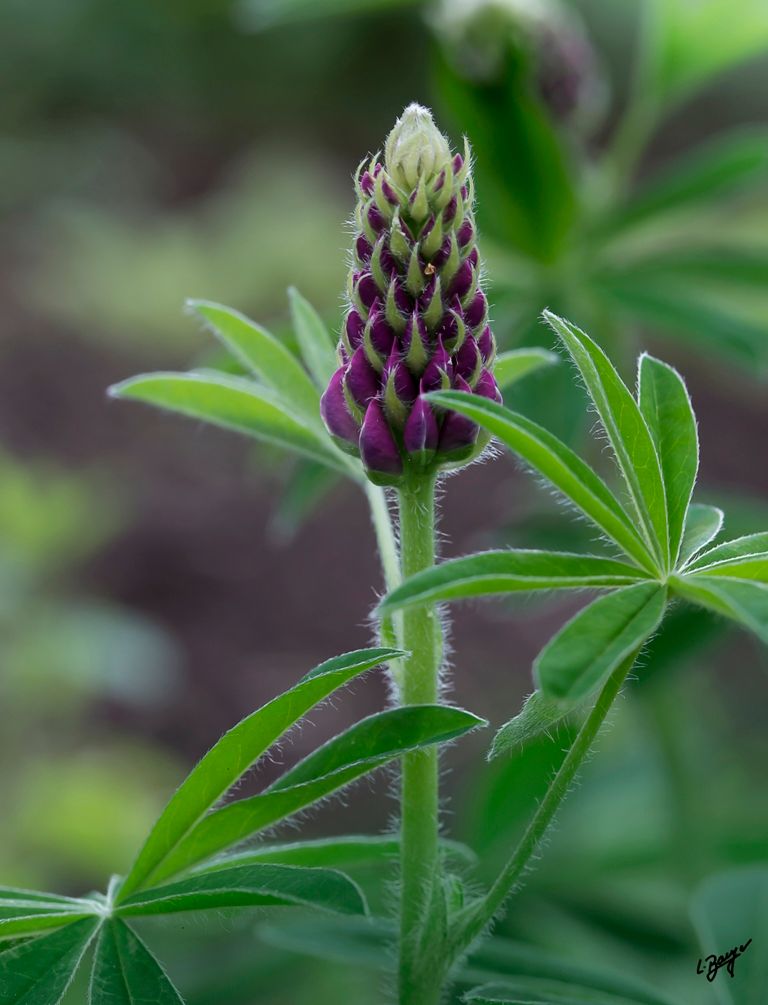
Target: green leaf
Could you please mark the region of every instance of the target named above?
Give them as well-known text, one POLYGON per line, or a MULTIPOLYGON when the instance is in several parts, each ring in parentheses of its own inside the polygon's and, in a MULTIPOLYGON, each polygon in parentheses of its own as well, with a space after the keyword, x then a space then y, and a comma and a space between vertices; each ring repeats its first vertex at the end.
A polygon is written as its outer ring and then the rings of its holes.
POLYGON ((103 926, 97 944, 89 988, 88 1005, 168 1005, 183 1005, 183 1000, 158 961, 133 931, 121 920, 114 918, 103 926))
POLYGON ((670 578, 670 585, 676 593, 688 600, 713 610, 737 622, 756 634, 764 642, 768 643, 768 585, 758 582, 753 582, 706 575, 690 575, 688 571, 684 576, 674 576, 670 578))
POLYGON ((671 564, 676 565, 688 510, 699 467, 699 446, 696 420, 685 383, 677 370, 643 352, 640 358, 638 372, 638 397, 640 409, 649 429, 656 448, 661 466, 665 493, 669 532, 671 564))
POLYGON ((560 361, 560 356, 540 347, 528 347, 509 351, 497 355, 494 361, 493 370, 499 388, 503 390, 527 375, 543 367, 553 365, 560 361))
POLYGON ((691 561, 697 553, 716 537, 722 527, 724 518, 723 511, 716 507, 699 504, 691 504, 686 515, 685 527, 679 553, 678 564, 682 566, 691 561))
POLYGON ((488 756, 489 760, 510 753, 537 736, 554 728, 578 706, 579 702, 567 703, 551 698, 537 690, 527 697, 522 709, 517 715, 501 727, 495 735, 488 756))
MULTIPOLYGON (((465 986, 483 982, 529 978, 588 988, 596 998, 598 993, 615 995, 612 1005, 675 1005, 672 999, 636 978, 562 958, 550 951, 529 944, 496 937, 484 940, 462 962, 455 974, 457 982, 465 986)), ((283 922, 271 921, 259 927, 259 935, 270 945, 303 954, 379 971, 386 970, 390 965, 388 950, 395 934, 392 925, 379 919, 366 919, 331 917, 320 922, 298 918, 287 919, 283 922)), ((593 999, 587 999, 586 1005, 592 1005, 593 999)))
POLYGON ((708 0, 701 2, 686 0, 654 0, 653 8, 655 33, 653 48, 653 79, 649 86, 659 91, 662 96, 681 98, 713 77, 762 52, 768 45, 768 11, 762 0, 741 0, 738 7, 738 17, 734 17, 734 9, 729 0, 708 0))
POLYGON ((576 364, 612 447, 648 542, 659 558, 663 570, 669 567, 670 544, 663 477, 658 454, 647 424, 634 397, 620 378, 602 349, 584 332, 549 311, 544 311, 544 317, 558 335, 576 364))
POLYGON ((377 648, 356 651, 332 658, 313 670, 295 686, 246 718, 225 734, 205 756, 178 789, 157 821, 120 890, 118 902, 146 884, 166 859, 213 805, 268 748, 310 709, 358 675, 401 654, 399 650, 377 648))
POLYGON ((306 372, 294 355, 281 342, 265 329, 233 309, 211 302, 199 300, 189 300, 187 305, 207 322, 215 336, 229 349, 231 353, 261 381, 272 389, 282 401, 294 407, 315 425, 320 426, 319 394, 306 372))
POLYGON ((651 180, 622 208, 610 220, 611 229, 626 228, 668 212, 695 209, 702 204, 709 205, 716 199, 751 185, 768 181, 768 134, 763 130, 724 135, 678 160, 673 166, 651 180))
POLYGON ((287 905, 310 906, 328 911, 347 914, 367 914, 367 908, 360 889, 344 874, 335 870, 266 863, 257 863, 196 873, 178 882, 154 888, 135 894, 120 904, 117 911, 122 915, 144 915, 206 910, 229 907, 246 907, 264 905, 287 905))
POLYGON ((646 578, 636 567, 607 558, 566 553, 531 550, 488 551, 486 552, 450 560, 411 577, 385 597, 379 609, 383 612, 419 604, 522 591, 612 587, 628 585, 646 578))
POLYGON ((2 901, 0 905, 0 940, 39 933, 68 925, 75 921, 91 917, 99 912, 96 904, 83 902, 77 908, 67 905, 24 902, 2 901))
POLYGON ((409 750, 450 740, 486 723, 470 713, 446 706, 420 705, 393 709, 368 717, 325 744, 283 775, 263 793, 231 803, 203 818, 177 845, 155 872, 157 879, 170 877, 252 836, 318 801, 409 750))
POLYGON ((234 377, 181 373, 160 372, 133 377, 109 389, 113 397, 142 401, 188 417, 197 419, 286 448, 337 469, 349 475, 353 468, 343 455, 319 429, 315 429, 270 391, 251 381, 234 377))
POLYGON ((293 326, 302 355, 318 388, 322 391, 326 389, 331 377, 339 365, 335 348, 327 328, 313 307, 295 288, 291 287, 288 292, 293 326))
MULTIPOLYGON (((289 865, 335 868, 347 868, 360 866, 379 865, 398 858, 400 853, 400 842, 398 836, 378 835, 351 835, 340 837, 315 839, 297 842, 261 845, 247 851, 226 855, 196 870, 195 874, 233 866, 267 862, 289 865)), ((472 849, 459 842, 442 839, 441 850, 446 858, 473 864, 477 859, 472 849)))
MULTIPOLYGON (((696 891, 691 904, 691 916, 701 944, 703 958, 710 955, 719 956, 728 953, 736 946, 739 950, 752 940, 734 963, 732 977, 725 966, 720 970, 714 982, 722 1005, 762 1005, 768 985, 768 954, 763 950, 768 941, 768 868, 760 865, 723 872, 707 879, 696 891)), ((702 959, 702 966, 707 969, 709 960, 702 959)))
POLYGON ((768 584, 768 551, 757 555, 721 561, 715 564, 708 564, 696 570, 687 570, 693 579, 703 576, 712 577, 725 577, 738 580, 752 580, 768 584))
POLYGON ((680 282, 664 281, 638 283, 634 277, 600 279, 598 285, 627 316, 685 340, 700 351, 704 344, 732 363, 747 368, 752 375, 764 370, 767 358, 768 326, 736 313, 706 295, 700 295, 696 300, 682 292, 680 282))
POLYGON ((645 1000, 596 990, 588 986, 531 977, 520 977, 500 983, 488 984, 472 990, 464 996, 463 1001, 475 1005, 639 1005, 645 1000))
POLYGON ((686 572, 692 572, 715 563, 765 553, 768 549, 768 531, 744 536, 721 543, 701 554, 690 564, 686 572))
POLYGON ((654 572, 653 563, 646 546, 637 534, 624 510, 605 484, 573 451, 545 429, 521 415, 487 399, 457 391, 443 391, 429 393, 428 398, 436 404, 455 410, 475 421, 501 441, 523 460, 530 465, 564 495, 590 520, 643 567, 654 572))
POLYGON ((63 896, 47 892, 43 892, 11 887, 0 887, 0 901, 25 902, 32 904, 39 901, 47 905, 53 905, 76 909, 92 902, 82 899, 63 896))
POLYGON ((653 583, 643 583, 612 592, 594 601, 582 610, 555 635, 541 651, 534 664, 534 675, 542 690, 549 697, 574 701, 586 696, 625 659, 642 646, 659 626, 665 609, 666 592, 663 586, 653 583))
POLYGON ((57 1005, 64 995, 99 925, 99 918, 88 918, 73 923, 51 934, 25 941, 0 954, 0 1005, 57 1005))

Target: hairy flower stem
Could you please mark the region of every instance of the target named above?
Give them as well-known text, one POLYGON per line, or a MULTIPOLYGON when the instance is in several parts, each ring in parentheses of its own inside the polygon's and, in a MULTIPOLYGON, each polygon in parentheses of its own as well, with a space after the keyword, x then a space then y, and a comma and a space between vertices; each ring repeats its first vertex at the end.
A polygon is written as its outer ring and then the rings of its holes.
POLYGON ((480 901, 468 907, 457 917, 453 950, 454 958, 458 956, 479 937, 500 911, 536 852, 566 795, 638 655, 636 651, 616 668, 603 687, 592 710, 582 726, 518 845, 501 873, 486 896, 480 901))
MULTIPOLYGON (((439 788, 437 747, 432 746, 405 755, 402 762, 401 799, 401 917, 399 977, 400 1005, 437 1005, 443 975, 434 965, 432 954, 422 952, 420 937, 430 906, 432 888, 438 869, 439 788)), ((426 605, 412 608, 403 613, 403 646, 411 655, 406 659, 400 695, 402 704, 429 704, 438 701, 440 650, 436 613, 433 607, 426 605)), ((435 559, 435 476, 420 472, 399 491, 401 567, 404 579, 432 566, 435 559)))

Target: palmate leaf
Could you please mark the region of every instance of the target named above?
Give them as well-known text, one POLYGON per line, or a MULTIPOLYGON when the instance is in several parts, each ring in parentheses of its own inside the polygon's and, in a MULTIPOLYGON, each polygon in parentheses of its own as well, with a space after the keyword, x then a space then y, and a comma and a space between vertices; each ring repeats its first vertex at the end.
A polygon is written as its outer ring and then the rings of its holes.
POLYGON ((13 906, 6 904, 0 905, 0 940, 13 939, 23 936, 34 935, 71 924, 75 921, 91 917, 98 913, 97 906, 93 903, 81 905, 78 909, 71 909, 60 906, 47 906, 39 903, 34 906, 20 904, 13 906))
POLYGON ((520 712, 498 730, 494 737, 488 756, 489 760, 512 752, 517 748, 539 735, 553 729, 578 706, 579 702, 567 702, 552 698, 537 690, 528 696, 520 712))
POLYGON ((764 584, 768 584, 768 551, 759 554, 740 558, 736 558, 702 566, 691 572, 691 578, 695 580, 698 576, 717 577, 723 577, 731 579, 754 581, 764 584))
MULTIPOLYGON (((292 322, 302 355, 314 379, 317 388, 321 391, 325 390, 331 377, 338 365, 336 352, 327 328, 313 307, 295 288, 291 287, 288 291, 292 322)), ((315 413, 319 419, 319 402, 315 413)))
POLYGON ((50 934, 24 941, 0 954, 0 1005, 57 1005, 65 993, 85 953, 99 926, 100 918, 95 917, 76 921, 50 934))
POLYGON ((117 895, 120 901, 147 883, 165 860, 214 804, 268 748, 309 710, 359 674, 402 654, 397 649, 375 648, 348 653, 325 662, 308 674, 294 687, 247 717, 225 734, 205 756, 178 789, 156 823, 117 895))
POLYGON ((358 475, 351 460, 339 451, 317 426, 304 418, 272 391, 246 379, 215 374, 158 372, 130 378, 110 388, 110 395, 117 398, 137 400, 180 414, 254 437, 265 442, 286 448, 354 477, 358 475))
POLYGON ((446 706, 416 705, 393 709, 366 718, 319 748, 283 775, 263 793, 231 803, 209 814, 186 832, 152 872, 154 883, 168 878, 254 835, 339 790, 355 780, 410 750, 451 740, 486 722, 463 710, 446 706))
POLYGON ((535 590, 599 589, 607 587, 627 586, 647 578, 640 570, 625 563, 590 555, 573 555, 566 552, 512 550, 480 553, 448 561, 411 577, 385 597, 379 608, 384 613, 418 604, 535 590))
POLYGON ((665 610, 666 589, 658 583, 642 583, 612 592, 594 601, 580 612, 544 646, 534 664, 534 676, 545 695, 558 700, 576 701, 586 696, 624 660, 639 649, 658 628, 665 610))
POLYGON ((662 470, 668 519, 671 565, 675 565, 679 553, 689 505, 698 472, 699 460, 698 430, 688 391, 682 378, 674 368, 644 353, 640 357, 638 371, 638 398, 641 412, 645 419, 656 447, 662 470))
POLYGON ((180 881, 137 893, 120 904, 117 910, 120 915, 151 915, 224 908, 280 905, 285 906, 308 906, 342 914, 366 914, 367 907, 360 889, 347 876, 336 870, 265 863, 256 863, 196 873, 180 881))
POLYGON ((118 918, 111 918, 101 929, 96 949, 88 992, 88 1005, 183 1005, 183 1000, 158 961, 130 927, 118 918))
MULTIPOLYGON (((589 989, 595 999, 586 998, 586 1003, 597 1002, 599 994, 614 995, 612 1005, 677 1005, 670 997, 634 977, 561 958, 550 951, 518 941, 495 937, 484 941, 465 958, 455 973, 456 982, 465 987, 511 979, 534 979, 589 989)), ((301 918, 268 922, 258 928, 264 942, 282 949, 374 970, 385 970, 391 965, 387 952, 394 935, 393 926, 381 920, 332 917, 320 922, 301 918)))
POLYGON ((657 556, 662 569, 669 569, 670 555, 669 529, 663 475, 656 447, 645 419, 636 401, 601 348, 582 331, 551 312, 545 311, 543 316, 557 334, 577 366, 613 450, 648 543, 657 556))
POLYGON ((693 572, 713 564, 768 552, 768 531, 744 536, 728 541, 719 544, 697 556, 695 560, 691 562, 686 571, 693 572))
POLYGON ((622 587, 647 578, 642 571, 625 563, 606 558, 566 553, 531 550, 507 550, 486 552, 447 561, 411 577, 387 596, 379 607, 381 611, 387 613, 393 610, 418 604, 524 591, 589 588, 622 587))
POLYGON ((612 230, 623 229, 658 217, 665 213, 698 208, 702 203, 708 205, 715 199, 755 184, 768 182, 768 134, 765 130, 751 131, 740 130, 716 139, 675 162, 673 166, 653 178, 623 207, 612 213, 606 224, 612 230))
MULTIPOLYGON (((702 949, 702 957, 724 955, 736 946, 739 950, 751 939, 751 943, 735 961, 732 978, 724 966, 715 980, 722 1005, 762 1005, 768 985, 768 955, 762 949, 768 940, 768 868, 761 865, 731 870, 711 877, 699 887, 691 902, 691 915, 702 949)), ((702 965, 707 969, 707 960, 702 965)))
POLYGON ((462 999, 469 1005, 641 1005, 643 1000, 609 992, 599 991, 587 986, 566 982, 546 980, 534 977, 521 977, 513 980, 485 985, 471 990, 462 999))
POLYGON ((545 429, 521 415, 487 399, 457 391, 431 392, 427 397, 436 404, 457 411, 481 425, 545 478, 592 522, 642 567, 654 573, 654 565, 647 546, 641 539, 618 501, 598 475, 568 447, 545 429))
POLYGON ((674 592, 688 600, 710 609, 735 621, 756 634, 763 642, 768 643, 768 583, 727 578, 723 576, 712 576, 702 572, 695 575, 688 574, 670 577, 670 585, 674 592))
POLYGON ((238 361, 275 392, 282 401, 293 406, 311 423, 320 429, 319 394, 303 367, 290 350, 264 328, 231 308, 204 300, 188 300, 188 307, 203 319, 215 335, 238 361))
POLYGON ((502 391, 525 376, 541 368, 553 365, 560 361, 560 357, 556 354, 540 347, 528 347, 508 351, 497 355, 493 364, 493 372, 498 386, 502 391))
MULTIPOLYGON (((195 874, 206 873, 231 866, 264 863, 332 868, 347 868, 361 866, 378 866, 398 860, 400 852, 400 842, 398 836, 382 835, 351 835, 277 844, 267 844, 242 852, 229 854, 195 870, 195 874)), ((440 844, 443 857, 459 863, 474 864, 477 857, 470 847, 459 842, 443 839, 440 844)))
POLYGON ((715 538, 722 528, 724 517, 723 511, 717 507, 699 504, 691 504, 688 510, 678 558, 678 565, 682 566, 693 560, 695 556, 715 538))

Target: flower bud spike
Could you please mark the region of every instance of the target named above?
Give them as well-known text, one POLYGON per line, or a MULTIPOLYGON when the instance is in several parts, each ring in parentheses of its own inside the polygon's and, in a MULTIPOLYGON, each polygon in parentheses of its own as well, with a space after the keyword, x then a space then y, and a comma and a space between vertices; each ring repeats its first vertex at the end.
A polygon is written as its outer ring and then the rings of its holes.
MULTIPOLYGON (((443 314, 443 307, 441 291, 441 284, 439 275, 435 275, 434 280, 434 285, 428 302, 423 312, 424 321, 429 329, 434 329, 438 326, 443 314)), ((425 295, 429 294, 429 288, 426 289, 425 295)))
POLYGON ((412 218, 420 224, 428 217, 430 211, 429 202, 427 195, 425 177, 422 175, 419 179, 418 185, 411 195, 409 202, 408 211, 412 218))
POLYGON ((425 227, 425 232, 422 236, 422 246, 425 256, 430 259, 437 255, 441 248, 443 241, 444 233, 442 215, 432 217, 432 225, 427 233, 425 227))
POLYGON ((419 246, 417 243, 411 252, 406 279, 406 288, 414 297, 418 297, 423 291, 426 284, 426 279, 422 270, 419 252, 419 246))
POLYGON ((385 308, 386 321, 397 334, 402 334, 406 326, 406 320, 399 308, 397 302, 398 287, 397 286, 397 280, 393 278, 390 283, 387 293, 385 308))
POLYGON ((478 270, 472 266, 469 260, 465 260, 462 264, 462 269, 467 267, 469 275, 469 285, 463 294, 459 293, 463 309, 467 309, 472 302, 478 290, 478 270))
POLYGON ((377 400, 372 400, 367 409, 359 437, 360 454, 370 479, 380 485, 388 485, 397 484, 403 471, 403 464, 397 444, 387 422, 381 403, 377 400))
POLYGON ((408 321, 404 337, 405 357, 405 363, 412 374, 421 375, 429 359, 426 331, 423 321, 415 312, 408 321))
POLYGON ((344 367, 335 371, 320 401, 320 410, 322 418, 330 434, 339 447, 349 453, 358 455, 359 426, 356 422, 347 405, 343 387, 344 367))
POLYGON ((385 269, 383 261, 384 254, 388 256, 386 249, 386 235, 380 236, 373 249, 370 260, 370 267, 373 278, 379 291, 382 296, 386 295, 390 282, 390 273, 385 269))
POLYGON ((405 425, 403 436, 403 442, 404 448, 411 459, 421 466, 426 466, 433 460, 439 437, 439 430, 435 414, 430 406, 420 395, 416 400, 405 425))
POLYGON ((396 209, 393 218, 390 234, 389 245, 390 251, 395 258, 401 262, 407 262, 410 257, 413 243, 406 233, 399 211, 396 209))

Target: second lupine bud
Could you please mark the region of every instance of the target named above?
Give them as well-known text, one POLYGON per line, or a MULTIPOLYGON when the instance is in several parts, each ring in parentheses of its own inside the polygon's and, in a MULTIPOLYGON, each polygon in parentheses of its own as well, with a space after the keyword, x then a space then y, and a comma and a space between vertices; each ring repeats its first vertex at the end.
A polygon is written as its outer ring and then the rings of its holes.
POLYGON ((326 427, 341 447, 361 457, 369 478, 379 484, 398 484, 408 473, 466 462, 478 454, 486 443, 477 426, 459 414, 434 407, 423 395, 438 389, 457 389, 501 401, 492 370, 495 346, 487 314, 487 302, 480 284, 480 267, 472 209, 473 197, 469 150, 453 155, 447 140, 436 127, 429 110, 414 103, 406 109, 387 139, 383 161, 377 156, 357 171, 356 184, 355 236, 348 288, 349 304, 338 348, 340 364, 323 396, 321 406, 326 427))

